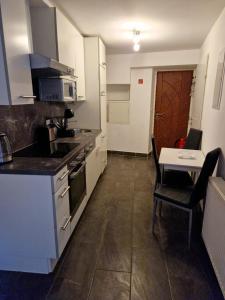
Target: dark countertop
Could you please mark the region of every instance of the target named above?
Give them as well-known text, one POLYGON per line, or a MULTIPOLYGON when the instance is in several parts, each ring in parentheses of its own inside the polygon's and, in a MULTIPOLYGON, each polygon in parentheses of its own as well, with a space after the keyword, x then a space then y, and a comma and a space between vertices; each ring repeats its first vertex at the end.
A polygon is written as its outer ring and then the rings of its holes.
POLYGON ((66 143, 79 143, 79 146, 72 150, 67 155, 62 158, 51 158, 29 157, 14 157, 12 162, 0 165, 0 174, 8 174, 41 175, 55 175, 62 168, 81 150, 90 142, 94 140, 102 132, 99 130, 93 130, 90 132, 77 134, 75 137, 59 138, 55 141, 61 143, 65 142, 66 143))

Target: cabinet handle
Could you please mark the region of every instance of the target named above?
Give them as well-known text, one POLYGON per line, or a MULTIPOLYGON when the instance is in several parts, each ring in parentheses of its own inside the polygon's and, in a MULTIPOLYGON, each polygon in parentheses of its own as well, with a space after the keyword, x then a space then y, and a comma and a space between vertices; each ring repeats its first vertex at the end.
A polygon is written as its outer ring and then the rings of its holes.
POLYGON ((65 172, 62 176, 57 179, 58 180, 62 181, 69 173, 69 170, 65 172))
POLYGON ((69 190, 70 188, 70 186, 69 186, 66 188, 65 189, 61 195, 60 196, 62 199, 64 197, 69 190))
POLYGON ((71 217, 72 216, 68 217, 65 223, 61 228, 61 230, 65 231, 70 222, 71 218, 71 217))
POLYGON ((102 65, 105 66, 108 64, 106 62, 102 62, 102 65))
POLYGON ((78 96, 79 99, 84 98, 84 96, 78 96))
POLYGON ((103 90, 100 94, 102 96, 106 96, 106 94, 103 90))
POLYGON ((27 99, 27 98, 31 98, 35 99, 38 97, 34 95, 22 95, 18 97, 20 98, 27 99))

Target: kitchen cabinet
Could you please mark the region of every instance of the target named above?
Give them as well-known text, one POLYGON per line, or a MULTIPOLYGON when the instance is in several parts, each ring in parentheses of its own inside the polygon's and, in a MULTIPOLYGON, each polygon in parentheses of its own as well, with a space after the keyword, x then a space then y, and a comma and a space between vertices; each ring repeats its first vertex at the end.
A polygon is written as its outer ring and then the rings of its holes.
POLYGON ((76 61, 75 68, 75 73, 78 78, 77 81, 77 101, 82 101, 86 99, 85 84, 85 69, 84 50, 84 38, 77 32, 76 38, 75 57, 76 61))
POLYGON ((54 176, 41 175, 4 174, 0 174, 1 192, 0 211, 2 212, 0 220, 0 238, 1 242, 0 253, 0 270, 32 272, 37 273, 49 273, 53 270, 68 241, 71 234, 70 221, 68 175, 67 167, 66 166, 54 176))
POLYGON ((1 21, 0 44, 0 91, 1 89, 0 98, 0 105, 8 105, 33 104, 34 102, 30 65, 29 56, 30 51, 29 28, 29 17, 26 3, 26 0, 17 1, 15 9, 15 1, 11 0, 0 0, 0 7, 1 12, 0 17, 1 21))
POLYGON ((86 178, 87 194, 87 198, 89 199, 95 187, 101 172, 100 148, 100 144, 99 146, 97 142, 96 145, 96 146, 88 156, 87 155, 86 162, 86 178))
POLYGON ((105 46, 101 39, 99 39, 99 64, 102 66, 106 67, 106 53, 105 46))
POLYGON ((86 99, 87 101, 81 104, 76 110, 76 116, 77 126, 81 128, 101 129, 101 138, 105 142, 101 143, 100 156, 104 157, 104 164, 108 163, 107 162, 107 106, 106 83, 106 67, 105 48, 104 44, 99 37, 84 37, 85 53, 85 67, 86 99))
POLYGON ((31 7, 31 19, 33 43, 33 48, 34 52, 54 59, 74 69, 74 73, 77 78, 77 89, 78 101, 85 100, 85 85, 84 62, 84 41, 83 37, 73 24, 68 20, 60 10, 54 7, 31 7))

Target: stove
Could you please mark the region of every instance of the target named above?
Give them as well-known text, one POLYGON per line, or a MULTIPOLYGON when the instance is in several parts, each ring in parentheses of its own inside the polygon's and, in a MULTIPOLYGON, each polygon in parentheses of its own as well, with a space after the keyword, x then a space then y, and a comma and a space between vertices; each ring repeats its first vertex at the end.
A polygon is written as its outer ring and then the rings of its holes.
POLYGON ((62 143, 50 142, 52 143, 40 144, 37 143, 35 144, 27 147, 14 153, 13 156, 16 157, 35 157, 62 158, 65 156, 72 150, 79 146, 79 143, 62 143))

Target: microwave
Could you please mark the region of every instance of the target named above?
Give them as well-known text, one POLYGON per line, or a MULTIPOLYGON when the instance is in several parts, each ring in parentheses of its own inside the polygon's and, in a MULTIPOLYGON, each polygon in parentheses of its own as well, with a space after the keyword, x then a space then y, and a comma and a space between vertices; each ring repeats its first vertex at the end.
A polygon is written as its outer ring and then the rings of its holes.
POLYGON ((67 102, 73 102, 77 100, 77 94, 76 83, 75 78, 71 77, 64 77, 60 76, 62 77, 48 77, 40 78, 38 79, 39 99, 42 101, 67 102))

